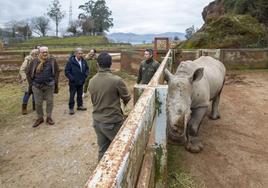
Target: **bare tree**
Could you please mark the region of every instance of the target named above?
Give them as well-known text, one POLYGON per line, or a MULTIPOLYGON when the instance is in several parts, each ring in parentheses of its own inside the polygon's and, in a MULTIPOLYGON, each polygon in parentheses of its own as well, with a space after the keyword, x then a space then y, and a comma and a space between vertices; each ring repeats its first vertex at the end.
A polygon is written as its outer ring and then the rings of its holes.
POLYGON ((36 17, 32 18, 31 23, 32 31, 39 35, 40 36, 44 36, 42 37, 46 36, 47 33, 49 29, 49 19, 44 16, 39 16, 41 17, 36 17))
POLYGON ((26 41, 27 39, 28 41, 28 39, 32 34, 32 32, 30 26, 28 22, 28 20, 21 20, 18 24, 17 30, 18 34, 22 35, 26 41))
POLYGON ((5 22, 5 27, 7 31, 11 33, 11 37, 15 38, 18 25, 18 22, 16 20, 12 20, 10 21, 6 23, 5 22))
POLYGON ((56 35, 58 38, 58 28, 59 24, 63 18, 64 18, 65 14, 61 9, 61 4, 60 6, 59 0, 52 0, 51 5, 50 3, 49 8, 47 14, 55 23, 56 25, 56 35))
POLYGON ((32 32, 30 27, 28 23, 28 20, 23 20, 15 21, 17 20, 12 20, 8 22, 4 25, 6 25, 6 29, 7 31, 12 33, 11 36, 13 38, 15 38, 17 34, 18 35, 22 36, 25 38, 23 39, 28 39, 28 37, 32 35, 32 32))

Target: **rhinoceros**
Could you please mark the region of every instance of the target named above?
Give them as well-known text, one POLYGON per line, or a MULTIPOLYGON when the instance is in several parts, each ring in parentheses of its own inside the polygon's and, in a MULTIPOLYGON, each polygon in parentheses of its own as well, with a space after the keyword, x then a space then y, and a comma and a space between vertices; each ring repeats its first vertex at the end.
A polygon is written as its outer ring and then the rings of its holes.
POLYGON ((220 61, 208 56, 202 56, 194 61, 184 61, 180 63, 174 75, 165 68, 165 78, 168 84, 167 105, 167 129, 169 137, 174 141, 181 143, 185 145, 185 149, 193 153, 197 153, 203 150, 203 145, 198 137, 198 133, 200 125, 207 112, 211 100, 212 103, 210 118, 214 120, 220 118, 218 107, 219 105, 220 96, 224 83, 226 70, 224 65, 220 61))

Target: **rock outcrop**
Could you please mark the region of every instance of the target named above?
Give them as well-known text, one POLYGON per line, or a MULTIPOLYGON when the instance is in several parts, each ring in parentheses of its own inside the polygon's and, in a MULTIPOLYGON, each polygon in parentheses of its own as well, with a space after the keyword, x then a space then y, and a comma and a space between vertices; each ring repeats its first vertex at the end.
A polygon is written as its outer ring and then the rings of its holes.
POLYGON ((264 0, 260 0, 255 2, 243 0, 217 0, 212 2, 207 6, 203 9, 202 16, 205 22, 203 26, 188 40, 184 42, 180 45, 180 48, 243 48, 264 47, 268 47, 268 23, 268 5, 268 1, 264 0), (258 2, 259 4, 255 3, 258 2), (262 2, 263 4, 259 3, 262 2))

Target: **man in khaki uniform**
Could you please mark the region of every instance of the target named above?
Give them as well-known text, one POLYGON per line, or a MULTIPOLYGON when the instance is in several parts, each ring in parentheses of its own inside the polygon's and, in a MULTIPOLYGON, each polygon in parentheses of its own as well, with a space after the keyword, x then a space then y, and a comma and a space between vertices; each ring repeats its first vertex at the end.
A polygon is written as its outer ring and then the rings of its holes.
POLYGON ((139 84, 148 84, 153 76, 157 70, 160 64, 156 61, 153 58, 153 51, 150 49, 146 49, 144 52, 144 57, 146 59, 142 61, 140 66, 138 75, 137 82, 139 84))
POLYGON ((131 98, 129 94, 126 86, 122 79, 122 78, 111 73, 110 69, 112 62, 111 56, 107 53, 103 52, 98 56, 97 60, 99 67, 99 72, 90 80, 89 85, 89 91, 91 95, 91 99, 93 106, 93 126, 97 135, 97 139, 99 150, 98 160, 100 160, 119 130, 124 120, 124 116, 121 107, 120 99, 122 99, 125 106, 131 98))
POLYGON ((89 69, 89 74, 86 79, 84 85, 83 97, 87 97, 88 87, 89 82, 92 77, 96 74, 97 74, 98 70, 97 58, 96 49, 91 49, 89 53, 85 56, 85 60, 87 61, 89 69))

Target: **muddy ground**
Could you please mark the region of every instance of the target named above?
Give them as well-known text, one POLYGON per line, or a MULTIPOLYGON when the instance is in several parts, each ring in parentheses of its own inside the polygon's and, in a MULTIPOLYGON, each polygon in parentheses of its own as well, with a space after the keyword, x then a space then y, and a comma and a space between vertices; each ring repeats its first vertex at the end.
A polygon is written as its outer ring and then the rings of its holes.
POLYGON ((193 179, 195 183, 196 187, 221 188, 264 188, 268 187, 268 100, 268 71, 246 71, 244 72, 233 72, 228 74, 225 86, 222 95, 220 105, 221 119, 215 121, 205 118, 199 132, 204 144, 204 151, 199 154, 192 154, 177 146, 170 145, 170 149, 173 155, 178 155, 177 159, 172 155, 173 164, 182 165, 184 170, 186 170, 193 179))
MULTIPOLYGON (((92 110, 92 106, 89 97, 85 98, 84 103, 88 110, 84 112, 78 110, 72 117, 68 113, 68 85, 66 79, 61 72, 61 77, 60 90, 59 94, 55 95, 55 103, 53 113, 53 118, 55 121, 55 126, 49 126, 44 123, 36 128, 32 128, 32 124, 36 118, 36 114, 32 110, 31 104, 29 104, 29 114, 25 115, 17 115, 13 117, 5 124, 0 125, 0 188, 13 188, 17 187, 26 188, 34 187, 43 188, 77 188, 83 187, 88 178, 97 165, 97 155, 98 153, 95 132, 91 125, 92 118, 91 114, 92 110)), ((18 85, 16 76, 11 74, 6 73, 1 75, 1 84, 11 84, 18 85)), ((135 82, 135 77, 126 80, 129 91, 133 91, 132 87, 135 82)), ((113 64, 113 71, 118 71, 120 64, 113 64)), ((133 101, 130 101, 129 107, 131 108, 133 101)))
MULTIPOLYGON (((199 132, 204 144, 204 151, 199 154, 192 154, 187 152, 180 146, 169 145, 172 152, 171 170, 182 167, 192 178, 196 187, 221 188, 243 187, 262 188, 268 187, 268 94, 268 71, 244 71, 229 73, 223 92, 220 104, 221 119, 214 121, 205 118, 199 132)), ((25 116, 19 115, 9 120, 8 125, 0 125, 0 187, 7 188, 19 187, 24 188, 34 187, 45 188, 69 188, 82 187, 97 164, 97 151, 96 136, 91 125, 91 105, 88 97, 84 101, 89 110, 85 112, 76 112, 73 117, 68 114, 68 87, 63 82, 59 93, 55 99, 54 118, 57 125, 48 127, 45 123, 34 130, 31 126, 36 114, 32 112, 25 116)), ((130 89, 133 85, 134 81, 127 81, 130 89)))

